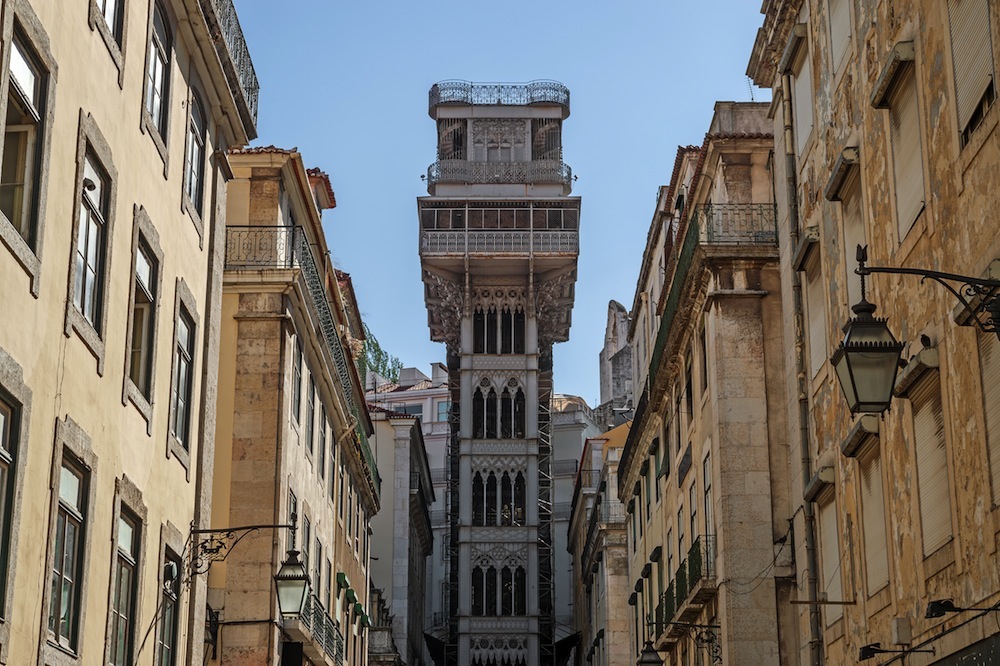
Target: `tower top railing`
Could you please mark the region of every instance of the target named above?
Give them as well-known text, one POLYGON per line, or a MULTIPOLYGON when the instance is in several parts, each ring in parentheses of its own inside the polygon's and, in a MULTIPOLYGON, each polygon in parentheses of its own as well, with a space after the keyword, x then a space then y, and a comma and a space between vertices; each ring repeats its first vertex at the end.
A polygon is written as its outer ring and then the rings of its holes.
POLYGON ((437 106, 445 104, 494 105, 525 106, 535 104, 555 104, 563 107, 563 118, 568 117, 570 110, 570 94, 568 88, 559 82, 548 80, 536 80, 525 83, 477 83, 460 80, 448 80, 435 83, 429 91, 429 112, 433 117, 433 111, 437 106))

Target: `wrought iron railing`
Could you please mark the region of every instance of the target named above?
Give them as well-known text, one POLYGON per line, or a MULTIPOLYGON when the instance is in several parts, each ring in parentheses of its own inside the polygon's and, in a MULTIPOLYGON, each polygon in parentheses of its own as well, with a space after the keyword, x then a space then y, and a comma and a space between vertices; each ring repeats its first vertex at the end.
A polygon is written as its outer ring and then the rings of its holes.
POLYGON ((233 0, 202 0, 202 6, 209 24, 219 57, 232 90, 240 108, 241 118, 248 130, 251 139, 256 138, 256 129, 258 109, 259 84, 255 70, 237 14, 233 0))
POLYGON ((675 581, 671 581, 667 588, 662 595, 659 607, 659 620, 660 624, 658 628, 657 637, 661 634, 673 620, 676 610, 676 602, 675 581))
POLYGON ((695 206, 694 216, 701 231, 701 242, 709 244, 777 244, 776 209, 775 204, 707 204, 695 206))
POLYGON ((574 491, 572 499, 573 506, 576 506, 582 492, 586 490, 595 490, 599 483, 602 469, 595 469, 585 468, 579 470, 574 485, 574 491))
POLYGON ((273 226, 231 226, 226 229, 226 245, 225 268, 229 270, 251 270, 289 268, 300 268, 304 283, 317 314, 321 330, 352 415, 355 421, 355 433, 359 450, 369 470, 376 492, 380 493, 381 481, 357 402, 354 398, 353 385, 347 357, 344 351, 328 299, 324 280, 315 262, 309 242, 301 227, 273 226))
POLYGON ((526 83, 476 83, 458 80, 451 80, 435 83, 429 91, 429 111, 439 104, 460 103, 478 105, 525 105, 537 103, 552 103, 562 105, 569 113, 570 92, 563 84, 554 81, 537 80, 526 83))
POLYGON ((694 253, 699 241, 699 232, 698 225, 692 220, 689 224, 680 250, 674 263, 670 288, 663 312, 655 346, 650 359, 649 374, 651 380, 660 366, 660 360, 663 354, 669 332, 680 301, 681 294, 694 253))
POLYGON ((593 505, 584 546, 585 560, 588 559, 590 551, 594 545, 594 537, 599 527, 611 525, 623 525, 625 521, 625 506, 618 499, 610 499, 593 505))
POLYGON ((694 587, 700 580, 715 579, 715 535, 700 535, 694 542, 688 552, 687 561, 687 581, 690 588, 694 587))
POLYGON ((556 183, 571 187, 572 181, 572 169, 560 160, 537 160, 525 162, 498 163, 494 162, 473 162, 465 160, 441 160, 430 165, 427 170, 427 183, 429 188, 439 183, 556 183))
POLYGON ((299 618, 302 623, 309 631, 314 641, 322 647, 325 653, 331 657, 335 665, 343 664, 344 654, 344 640, 337 627, 315 595, 310 595, 307 599, 299 618))
POLYGON ((421 232, 421 251, 422 255, 480 253, 577 253, 579 249, 579 233, 574 230, 426 230, 421 232))

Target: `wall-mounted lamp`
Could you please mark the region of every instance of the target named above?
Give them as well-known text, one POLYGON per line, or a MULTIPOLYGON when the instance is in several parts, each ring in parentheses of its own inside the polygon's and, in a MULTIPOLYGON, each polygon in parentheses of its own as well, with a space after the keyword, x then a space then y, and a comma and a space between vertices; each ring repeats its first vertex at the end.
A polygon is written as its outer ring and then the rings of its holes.
POLYGON ((920 649, 900 649, 896 650, 890 649, 883 649, 880 642, 876 642, 861 647, 859 653, 859 661, 869 660, 879 654, 899 654, 922 653, 934 654, 934 648, 920 649))
POLYGON ((941 617, 948 613, 963 612, 963 611, 1000 612, 1000 605, 995 605, 991 607, 982 608, 974 607, 956 607, 952 599, 942 599, 930 601, 926 610, 925 619, 931 619, 941 617))

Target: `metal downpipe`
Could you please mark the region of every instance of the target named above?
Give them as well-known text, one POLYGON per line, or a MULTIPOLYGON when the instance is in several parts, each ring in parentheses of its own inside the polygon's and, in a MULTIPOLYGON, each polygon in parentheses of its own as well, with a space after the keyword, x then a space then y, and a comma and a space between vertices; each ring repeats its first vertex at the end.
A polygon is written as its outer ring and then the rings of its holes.
MULTIPOLYGON (((791 273, 792 297, 796 358, 796 375, 800 438, 801 473, 804 485, 812 477, 810 443, 807 368, 804 335, 805 327, 801 275, 794 269, 791 273)), ((809 603, 810 647, 810 665, 822 666, 822 628, 818 598, 816 541, 815 536, 815 517, 812 502, 803 502, 807 574, 807 596, 809 603)), ((789 73, 783 73, 781 78, 783 135, 785 149, 786 187, 789 215, 789 247, 793 252, 799 242, 799 219, 797 197, 796 158, 794 144, 791 99, 791 78, 789 73)))

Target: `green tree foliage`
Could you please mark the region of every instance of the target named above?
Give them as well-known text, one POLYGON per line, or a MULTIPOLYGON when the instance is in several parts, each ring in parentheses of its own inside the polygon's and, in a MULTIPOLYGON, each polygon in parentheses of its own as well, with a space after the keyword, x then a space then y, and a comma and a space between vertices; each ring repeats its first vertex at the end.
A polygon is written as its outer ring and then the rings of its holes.
POLYGON ((402 362, 396 357, 383 350, 378 341, 369 328, 367 324, 364 324, 365 339, 362 350, 363 365, 361 369, 362 381, 365 382, 369 371, 375 372, 380 376, 392 382, 398 382, 400 370, 403 366, 402 362))

